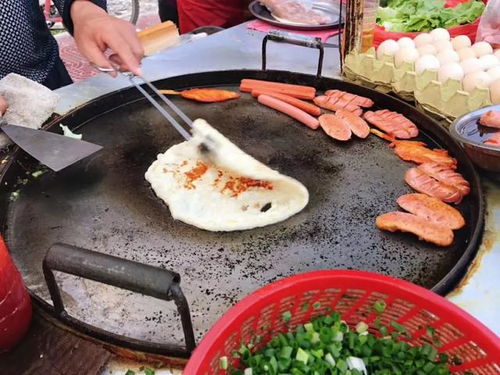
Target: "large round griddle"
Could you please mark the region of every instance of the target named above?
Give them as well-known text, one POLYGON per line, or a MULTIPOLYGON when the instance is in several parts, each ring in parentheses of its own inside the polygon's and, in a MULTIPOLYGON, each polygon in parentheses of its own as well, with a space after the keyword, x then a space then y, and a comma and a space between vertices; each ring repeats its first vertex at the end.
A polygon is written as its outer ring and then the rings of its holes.
MULTIPOLYGON (((171 78, 157 82, 157 87, 175 89, 210 86, 236 90, 241 78, 254 78, 313 85, 320 90, 336 88, 372 98, 378 108, 385 108, 403 113, 418 125, 421 131, 420 139, 432 146, 447 148, 458 160, 459 170, 471 184, 471 194, 458 206, 467 220, 466 228, 456 232, 455 243, 446 249, 419 241, 412 235, 382 232, 375 228, 375 218, 379 214, 397 209, 396 198, 412 190, 403 182, 403 174, 412 165, 397 158, 386 142, 376 137, 343 143, 332 140, 321 129, 313 131, 284 115, 258 104, 250 95, 244 93, 240 99, 218 104, 202 104, 175 97, 171 98, 191 119, 202 117, 248 153, 269 166, 302 182, 310 191, 310 202, 302 212, 281 223, 253 230, 225 233, 211 233, 173 220, 167 207, 157 198, 144 178, 144 172, 160 153, 183 140, 134 87, 104 96, 82 106, 62 117, 60 121, 77 132, 83 133, 84 139, 105 146, 101 152, 58 173, 48 172, 35 179, 28 173, 40 168, 25 153, 17 152, 1 177, 0 206, 2 228, 13 257, 21 271, 28 287, 39 302, 50 310, 50 299, 41 269, 43 257, 52 243, 61 242, 176 271, 182 276, 181 286, 190 304, 194 327, 198 338, 233 304, 247 294, 271 281, 296 273, 325 269, 353 269, 374 271, 408 280, 442 294, 449 290, 460 278, 476 252, 482 231, 484 210, 478 176, 469 160, 455 141, 435 122, 412 107, 396 99, 369 89, 336 80, 280 71, 226 71, 195 74, 171 78), (11 199, 11 193, 18 190, 18 199, 11 199)), ((134 346, 148 351, 156 343, 182 341, 182 333, 175 307, 171 304, 101 284, 58 273, 57 278, 69 314, 89 324, 135 339, 134 346)))

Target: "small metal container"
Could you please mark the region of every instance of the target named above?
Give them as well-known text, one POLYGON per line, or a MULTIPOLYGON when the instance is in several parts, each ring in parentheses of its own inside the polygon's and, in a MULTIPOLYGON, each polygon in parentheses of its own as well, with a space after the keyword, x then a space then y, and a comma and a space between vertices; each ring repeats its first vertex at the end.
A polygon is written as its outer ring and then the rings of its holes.
POLYGON ((462 145, 468 155, 477 166, 487 171, 500 174, 500 147, 482 143, 493 133, 500 131, 500 129, 489 128, 479 125, 479 118, 485 113, 489 111, 500 111, 500 105, 495 105, 482 108, 469 113, 455 120, 451 125, 450 130, 452 137, 462 145))

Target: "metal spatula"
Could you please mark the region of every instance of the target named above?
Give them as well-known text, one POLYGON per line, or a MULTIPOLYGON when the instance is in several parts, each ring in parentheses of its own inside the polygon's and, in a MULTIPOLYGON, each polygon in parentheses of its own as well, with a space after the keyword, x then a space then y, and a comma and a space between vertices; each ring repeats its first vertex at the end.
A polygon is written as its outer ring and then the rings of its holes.
POLYGON ((0 128, 17 145, 33 157, 51 169, 57 172, 78 161, 100 150, 102 146, 42 130, 37 130, 25 127, 9 124, 0 117, 0 128))

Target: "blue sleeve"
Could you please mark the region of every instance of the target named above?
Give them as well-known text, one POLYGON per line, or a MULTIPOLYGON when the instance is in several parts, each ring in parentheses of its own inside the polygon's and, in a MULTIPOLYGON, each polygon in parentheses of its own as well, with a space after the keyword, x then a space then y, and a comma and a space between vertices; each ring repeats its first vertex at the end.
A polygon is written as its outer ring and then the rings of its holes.
MULTIPOLYGON (((70 10, 71 6, 75 0, 53 0, 54 5, 55 5, 62 17, 64 25, 71 35, 73 33, 73 23, 70 14, 70 10)), ((107 0, 89 0, 93 3, 106 10, 106 5, 107 0)))

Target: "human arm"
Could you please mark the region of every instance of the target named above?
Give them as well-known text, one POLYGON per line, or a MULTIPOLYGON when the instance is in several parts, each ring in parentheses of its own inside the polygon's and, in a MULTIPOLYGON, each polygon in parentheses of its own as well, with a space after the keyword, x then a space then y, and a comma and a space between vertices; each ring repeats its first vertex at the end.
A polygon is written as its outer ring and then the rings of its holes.
POLYGON ((144 54, 143 48, 137 36, 134 26, 128 22, 108 15, 105 10, 105 0, 56 0, 55 4, 59 8, 66 26, 73 35, 77 46, 81 53, 91 62, 99 66, 109 68, 114 64, 119 66, 121 70, 125 70, 140 75, 140 62, 144 54), (108 58, 104 53, 109 48, 114 53, 108 58))
POLYGON ((8 108, 8 104, 6 100, 0 95, 0 117, 1 115, 2 117, 8 108))

